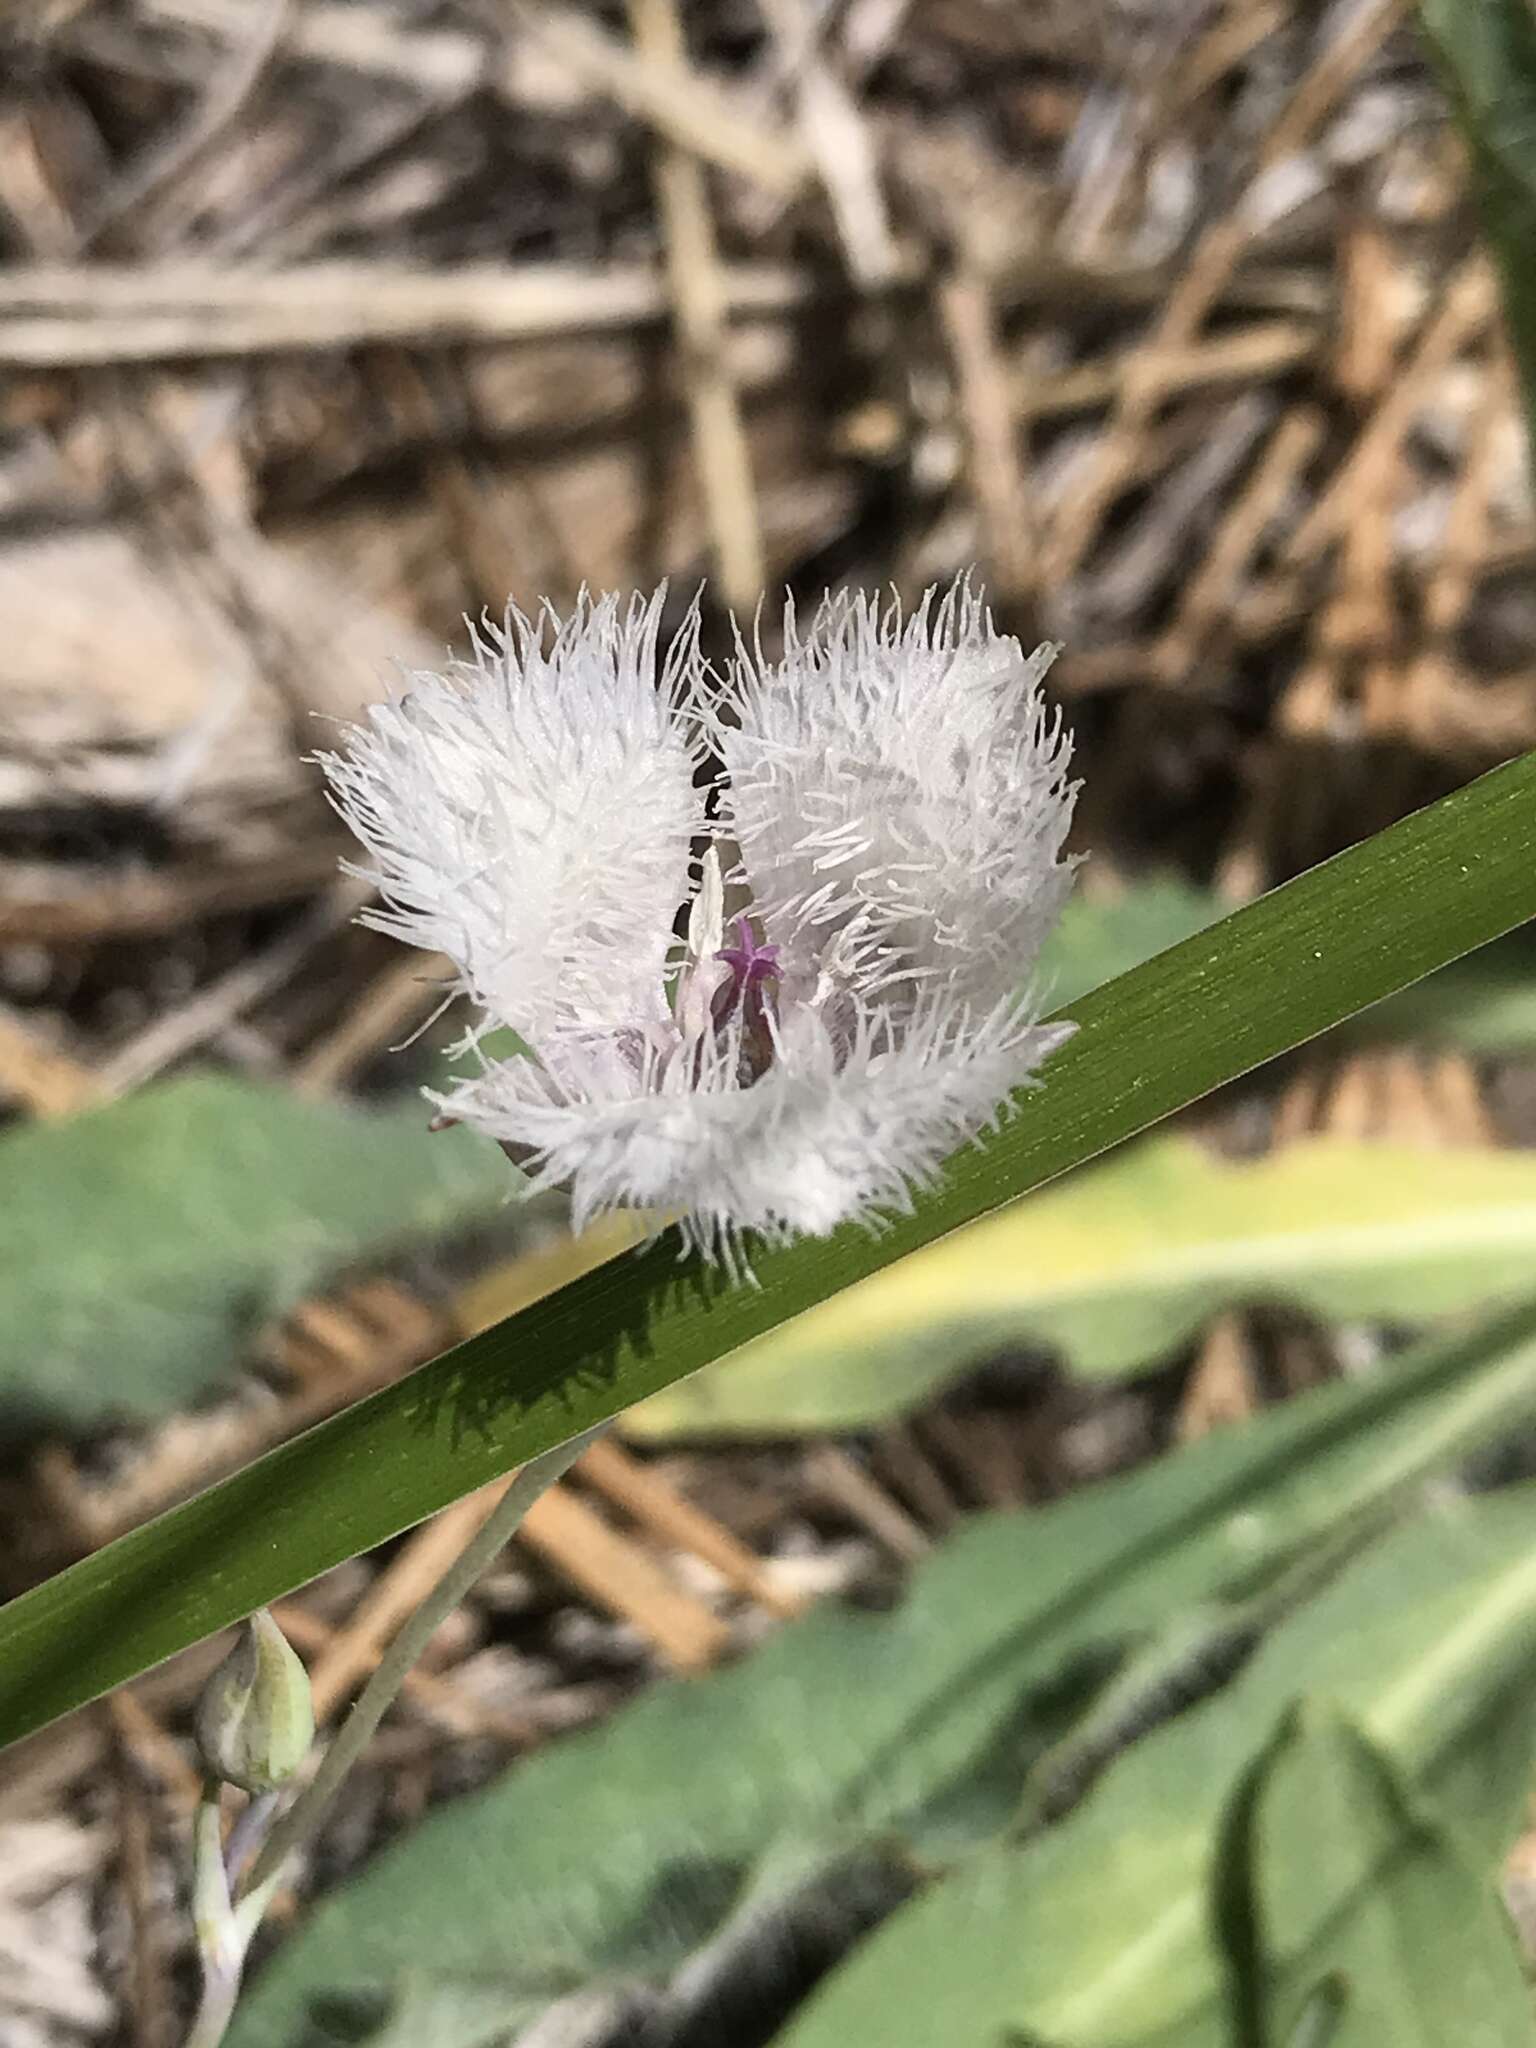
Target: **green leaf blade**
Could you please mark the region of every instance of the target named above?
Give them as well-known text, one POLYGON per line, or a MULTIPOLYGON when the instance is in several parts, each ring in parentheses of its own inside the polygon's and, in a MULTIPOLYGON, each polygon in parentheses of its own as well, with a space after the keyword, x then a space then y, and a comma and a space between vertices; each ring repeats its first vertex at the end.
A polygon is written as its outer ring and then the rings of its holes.
POLYGON ((1149 1139, 846 1290, 725 1361, 667 1389, 626 1417, 626 1433, 651 1442, 705 1436, 766 1436, 872 1427, 908 1410, 994 1346, 1027 1344, 1056 1351, 1079 1376, 1108 1377, 1143 1369, 1191 1338, 1213 1314, 1233 1305, 1282 1304, 1330 1317, 1425 1319, 1523 1289, 1536 1267, 1536 1157, 1500 1150, 1433 1150, 1315 1140, 1252 1160, 1221 1162, 1184 1137, 1149 1139))
POLYGON ((1035 1513, 979 1515, 921 1567, 894 1614, 821 1609, 776 1637, 743 1665, 695 1682, 658 1688, 604 1729, 560 1743, 429 1822, 325 1903, 254 1988, 228 2048, 289 2048, 310 2000, 351 1996, 389 2012, 436 1987, 496 1980, 510 2003, 629 1975, 660 1979, 720 1937, 757 1873, 806 1842, 857 1850, 901 1838, 940 1865, 1010 1824, 1031 1771, 1056 1749, 1064 1677, 1089 1665, 1100 1675, 1147 1638, 1306 1547, 1462 1449, 1500 1418, 1536 1407, 1536 1303, 1455 1340, 1427 1343, 1376 1380, 1334 1384, 1132 1474, 1085 1489, 1035 1513))
POLYGON ((80 1425, 114 1416, 152 1416, 205 1392, 232 1371, 254 1326, 345 1265, 484 1222, 505 1206, 509 1182, 494 1153, 462 1130, 433 1134, 420 1104, 378 1113, 301 1099, 288 1089, 213 1073, 191 1073, 56 1123, 20 1125, 0 1135, 0 1182, 17 1193, 0 1211, 0 1401, 35 1420, 80 1425))
MULTIPOLYGON (((1482 1836, 1518 1827, 1530 1776, 1533 1727, 1528 1694, 1536 1662, 1536 1569, 1527 1538, 1536 1490, 1528 1485, 1485 1500, 1452 1502, 1389 1535, 1269 1637, 1251 1663, 1226 1689, 1129 1749, 1067 1820, 1023 1843, 986 1851, 896 1913, 812 1999, 775 2048, 842 2048, 850 2041, 878 2041, 886 2048, 1033 2039, 1061 2048, 1250 2048, 1233 2024, 1217 1865, 1223 1818, 1279 1717, 1302 1694, 1316 1695, 1359 1724, 1421 1801, 1470 1804, 1482 1836)), ((1323 1927, 1343 1928, 1359 1905, 1358 1866, 1328 1865, 1320 1853, 1312 1861, 1312 1904, 1323 1927)), ((1381 2034, 1356 2034, 1349 2048, 1384 2042, 1381 2034)), ((1476 2041, 1476 2014, 1453 2038, 1476 2041)))
POLYGON ((1504 314, 1521 374, 1528 426, 1536 430, 1536 279, 1530 253, 1536 242, 1536 21, 1526 0, 1419 0, 1419 15, 1429 43, 1442 68, 1470 148, 1486 235, 1499 269, 1504 314))
POLYGON ((830 1294, 1133 1135, 1203 1094, 1536 915, 1536 754, 1508 764, 1190 939, 1082 1001, 1077 1035, 1051 1063, 1047 1081, 987 1147, 958 1154, 939 1185, 877 1240, 855 1231, 756 1254, 757 1288, 734 1287, 716 1270, 679 1264, 669 1241, 620 1259, 516 1315, 0 1610, 0 1740, 10 1740, 75 1707, 347 1558, 384 1541, 485 1482, 798 1314, 830 1294))
MULTIPOLYGON (((557 1744, 431 1820, 326 1901, 252 1989, 228 2048, 290 2048, 310 2001, 356 2001, 390 2017, 456 1985, 498 1985, 510 2008, 551 2000, 596 1982, 663 1982, 722 1944, 773 1875, 903 1844, 926 1869, 961 1865, 1014 1824, 1024 1789, 1057 1752, 1065 1691, 1099 1706, 1106 1671, 1127 1666, 1146 1639, 1217 1608, 1227 1593, 1337 1531, 1506 1417, 1536 1405, 1536 1304, 1453 1340, 1426 1343, 1374 1380, 1339 1382, 1134 1472, 1030 1512, 979 1515, 921 1567, 892 1614, 819 1609, 732 1670, 655 1690, 603 1729, 557 1744)), ((1447 1555, 1455 1592, 1421 1625, 1402 1601, 1403 1641, 1383 1613, 1358 1664, 1387 1711, 1373 1735, 1394 1745, 1429 1712, 1441 1716, 1436 1750, 1471 1776, 1439 1780, 1490 1863, 1519 1804, 1507 1789, 1526 1765, 1531 1718, 1498 1717, 1514 1734, 1503 1758, 1481 1736, 1487 1688, 1502 1699, 1528 1652, 1526 1584, 1499 1579, 1491 1607, 1470 1598, 1490 1553, 1476 1543, 1447 1555), (1436 1658, 1447 1613, 1469 1633, 1436 1658), (1412 1682, 1387 1701, 1389 1672, 1412 1682)), ((1189 1772, 1204 1770, 1197 1843, 1246 1751, 1194 1756, 1189 1772)), ((1294 1673, 1276 1654, 1271 1689, 1251 1716, 1260 1742, 1294 1673)), ((1166 1873, 1165 1815, 1145 1828, 1152 1897, 1166 1873)), ((1321 1631, 1288 1621, 1292 1646, 1301 1633, 1321 1658, 1321 1631)))
POLYGON ((1451 2040, 1475 2041, 1483 2048, 1536 2048, 1536 2009, 1522 1972, 1515 1940, 1487 1870, 1480 1871, 1388 1753, 1328 1700, 1308 1698, 1288 1712, 1241 1802, 1237 1881, 1248 1938, 1238 1944, 1240 2008, 1251 2016, 1253 2048, 1285 2048, 1319 2004, 1333 2009, 1328 2048, 1437 2048, 1451 2040))

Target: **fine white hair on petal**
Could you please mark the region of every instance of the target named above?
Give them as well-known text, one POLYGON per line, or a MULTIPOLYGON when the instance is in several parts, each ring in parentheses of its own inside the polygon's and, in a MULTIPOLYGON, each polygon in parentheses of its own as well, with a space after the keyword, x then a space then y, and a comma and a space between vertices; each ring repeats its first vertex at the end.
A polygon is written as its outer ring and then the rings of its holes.
POLYGON ((371 857, 358 871, 377 886, 384 904, 366 920, 407 943, 445 953, 459 970, 459 984, 493 1021, 510 1024, 540 1051, 566 1033, 665 1033, 669 1025, 663 972, 674 919, 687 894, 690 837, 703 829, 703 798, 694 786, 699 740, 681 704, 698 671, 696 604, 658 677, 657 643, 664 590, 647 601, 581 597, 566 620, 548 611, 532 620, 510 607, 502 628, 481 623, 469 661, 454 660, 444 674, 420 672, 349 734, 345 750, 320 756, 336 805, 371 857))
POLYGON ((444 1110, 505 1142, 530 1172, 533 1186, 570 1188, 576 1228, 608 1209, 634 1207, 677 1215, 686 1241, 736 1268, 743 1232, 774 1242, 799 1234, 824 1235, 851 1219, 871 1225, 910 1207, 913 1190, 933 1180, 945 1158, 1008 1114, 1011 1096, 1074 1027, 1038 1025, 1010 999, 979 1016, 949 1000, 923 993, 899 1025, 876 1008, 861 1011, 850 1042, 837 1047, 815 1013, 801 1008, 782 1021, 775 1060, 749 1087, 736 1083, 738 1042, 729 1035, 703 1054, 658 1056, 626 1086, 615 1087, 611 1069, 567 1058, 558 1077, 525 1061, 496 1065, 440 1100, 444 1110))
POLYGON ((1053 648, 1026 658, 964 580, 910 615, 860 596, 828 598, 803 635, 788 613, 782 659, 771 665, 741 644, 722 695, 708 699, 695 607, 664 664, 657 663, 662 599, 580 598, 569 618, 515 612, 474 636, 473 659, 419 675, 322 760, 336 804, 362 842, 383 904, 368 921, 408 942, 446 954, 486 1020, 514 1026, 531 1056, 493 1060, 434 1099, 445 1113, 498 1139, 539 1187, 569 1189, 576 1223, 621 1206, 680 1218, 685 1242, 739 1270, 744 1236, 818 1235, 905 1209, 950 1153, 994 1124, 1071 1026, 1041 1027, 1019 992, 1070 884, 1068 743, 1040 693, 1053 648), (706 764, 719 759, 718 817, 707 818, 706 764), (734 838, 740 865, 723 874, 719 849, 734 838))
POLYGON ((983 1010, 1022 983, 1070 888, 1072 863, 1061 858, 1077 790, 1066 778, 1071 744, 1039 687, 1057 649, 1047 644, 1026 658, 1017 639, 998 633, 980 595, 963 579, 940 597, 932 590, 912 615, 864 594, 828 596, 803 635, 787 610, 782 658, 772 665, 740 641, 721 699, 701 713, 727 773, 720 828, 737 838, 758 917, 792 972, 825 955, 834 942, 857 958, 866 994, 886 982, 941 981, 953 996, 983 1010))

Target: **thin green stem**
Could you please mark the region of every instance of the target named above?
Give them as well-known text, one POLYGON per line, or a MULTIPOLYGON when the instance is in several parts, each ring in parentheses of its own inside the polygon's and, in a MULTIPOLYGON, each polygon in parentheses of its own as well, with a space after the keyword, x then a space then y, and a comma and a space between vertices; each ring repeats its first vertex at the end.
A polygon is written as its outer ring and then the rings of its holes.
MULTIPOLYGON (((220 1780, 206 1778, 194 1825, 193 1902, 195 1932, 202 1973, 202 1987, 198 2009, 184 2048, 221 2048, 241 1989, 246 1954, 281 1875, 277 1870, 262 1883, 251 1888, 237 1905, 232 1901, 229 1871, 236 1860, 222 1838, 220 1780)), ((246 1809, 255 1829, 260 1830, 264 1798, 246 1809)))
POLYGON ((194 1822, 193 1875, 193 1911, 195 1935, 202 1973, 202 1990, 197 2014, 185 2048, 215 2048, 223 2040, 238 1992, 248 1936, 243 1936, 231 1903, 224 1861, 221 1822, 221 1785, 216 1779, 205 1779, 194 1822))
POLYGON ((264 1841, 281 1803, 281 1790, 275 1789, 251 1798, 230 1830, 224 1845, 224 1864, 232 1897, 240 1894, 246 1873, 264 1841))
POLYGON ((484 1523, 392 1641, 322 1759, 312 1779, 273 1828, 250 1870, 246 1899, 271 1882, 288 1858, 314 1830, 344 1776, 362 1753, 433 1633, 508 1541, 538 1497, 563 1475, 603 1427, 604 1423, 530 1460, 519 1470, 484 1523))

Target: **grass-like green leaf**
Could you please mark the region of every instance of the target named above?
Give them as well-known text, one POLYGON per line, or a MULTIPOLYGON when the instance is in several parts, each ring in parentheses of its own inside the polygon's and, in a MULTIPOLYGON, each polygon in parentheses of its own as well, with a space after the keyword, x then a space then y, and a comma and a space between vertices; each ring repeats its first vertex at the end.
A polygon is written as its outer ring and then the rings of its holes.
MULTIPOLYGON (((1274 1581, 1289 1562, 1363 1520, 1536 1405, 1536 1303, 1460 1336, 1421 1345, 1373 1380, 1336 1383, 1148 1467, 1027 1514, 980 1515, 919 1570, 898 1610, 885 1614, 826 1608, 785 1631, 744 1665, 700 1681, 657 1688, 607 1727, 566 1741, 434 1818, 323 1904, 252 1989, 227 2048, 294 2048, 316 2000, 348 2009, 387 2029, 379 2039, 466 2048, 595 1983, 710 1981, 701 1953, 725 1960, 734 1928, 753 1929, 746 1956, 782 1951, 808 1880, 844 1939, 859 1858, 878 1881, 893 1841, 923 1868, 945 1868, 1010 1826, 1031 1775, 1087 1725, 1082 1718, 1169 1628, 1274 1581), (841 1864, 841 1909, 816 1881, 833 1858, 841 1864)), ((1128 1741, 1153 1713, 1119 1725, 1128 1741)), ((725 2023, 690 2038, 731 2039, 725 2023)))
POLYGON ((867 1427, 910 1408, 992 1347, 1007 1343, 1050 1347, 1082 1375, 1109 1376, 1148 1366, 1189 1338, 1213 1313, 1233 1303, 1283 1303, 1331 1317, 1425 1318, 1523 1288, 1536 1268, 1536 1156, 1497 1149, 1451 1152, 1320 1140, 1244 1162, 1221 1162, 1185 1138, 1148 1140, 853 1287, 723 1362, 653 1397, 626 1417, 627 1432, 654 1441, 697 1435, 771 1435, 867 1427))
POLYGON ((1036 977, 1047 1002, 1067 1012, 1080 998, 1112 979, 1214 924, 1233 906, 1213 890, 1197 886, 1174 874, 1153 874, 1137 880, 1112 898, 1096 898, 1080 892, 1069 900, 1043 948, 1036 977))
MULTIPOLYGON (((1403 1042, 1492 1056, 1526 1052, 1536 1046, 1536 932, 1522 929, 1451 964, 1342 1024, 1340 1033, 1351 1043, 1403 1042)), ((1154 875, 1132 882, 1114 898, 1073 897, 1046 943, 1037 981, 1052 1004, 1067 1012, 1086 994, 1215 923, 1233 907, 1216 892, 1171 875, 1154 875)))
POLYGON ((419 1520, 471 1489, 771 1329, 843 1288, 1135 1134, 1178 1108, 1536 914, 1536 755, 1506 765, 1168 951, 1074 1006, 1079 1032, 993 1140, 955 1156, 940 1182, 879 1238, 855 1229, 755 1255, 758 1286, 734 1285, 720 1270, 680 1262, 668 1238, 583 1277, 0 1609, 0 1739, 10 1739, 121 1682, 202 1636, 419 1520))
POLYGON ((255 1326, 345 1265, 483 1221, 505 1208, 510 1183, 499 1156, 463 1131, 431 1133, 419 1103, 376 1114, 298 1098, 288 1089, 217 1074, 193 1074, 52 1125, 20 1125, 0 1136, 0 1181, 8 1191, 0 1213, 0 1401, 18 1421, 82 1424, 162 1413, 226 1379, 255 1326))
POLYGON ((1505 315, 1521 372, 1528 422, 1536 430, 1536 273, 1530 258, 1536 243, 1536 21, 1527 0, 1419 0, 1419 14, 1426 36, 1446 78, 1470 150, 1486 235, 1499 269, 1505 315))
POLYGON ((1458 1050, 1472 1056, 1501 1056, 1524 1053, 1536 1048, 1536 948, 1531 931, 1519 931, 1442 970, 1345 1025, 1343 1034, 1352 1041, 1408 1041, 1425 1046, 1458 1050))

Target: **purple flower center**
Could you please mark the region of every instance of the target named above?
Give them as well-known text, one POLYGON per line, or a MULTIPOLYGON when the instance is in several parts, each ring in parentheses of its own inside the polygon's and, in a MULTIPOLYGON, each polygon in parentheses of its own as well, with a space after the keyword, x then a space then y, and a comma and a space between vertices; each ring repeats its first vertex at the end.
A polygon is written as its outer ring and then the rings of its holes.
POLYGON ((735 919, 737 942, 719 951, 714 957, 730 969, 730 979, 716 991, 712 1004, 712 1017, 717 1027, 725 1023, 741 1008, 745 1024, 750 1028, 762 1022, 766 1008, 766 983, 777 980, 780 974, 777 945, 758 943, 747 916, 741 915, 735 919))

